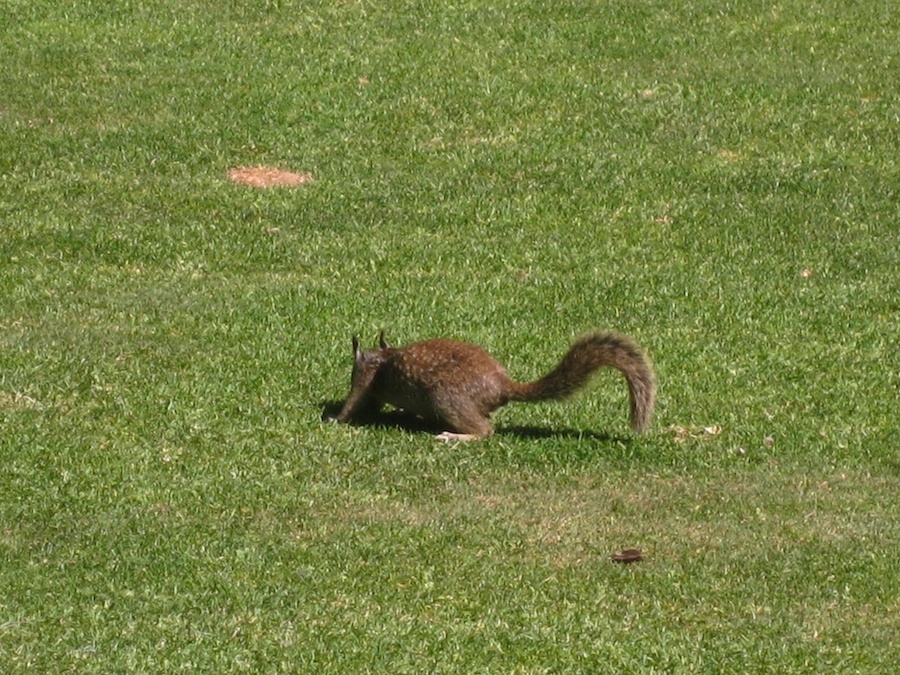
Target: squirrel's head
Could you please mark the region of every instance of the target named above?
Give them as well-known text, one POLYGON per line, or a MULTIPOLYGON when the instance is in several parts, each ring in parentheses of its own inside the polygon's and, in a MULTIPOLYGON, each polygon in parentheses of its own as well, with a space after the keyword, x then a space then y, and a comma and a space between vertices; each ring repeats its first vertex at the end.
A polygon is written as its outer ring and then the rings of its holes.
POLYGON ((384 360, 384 351, 390 348, 385 340, 383 330, 380 337, 380 347, 367 350, 361 349, 358 336, 353 336, 352 343, 354 358, 354 362, 352 372, 352 387, 361 386, 367 386, 384 360))

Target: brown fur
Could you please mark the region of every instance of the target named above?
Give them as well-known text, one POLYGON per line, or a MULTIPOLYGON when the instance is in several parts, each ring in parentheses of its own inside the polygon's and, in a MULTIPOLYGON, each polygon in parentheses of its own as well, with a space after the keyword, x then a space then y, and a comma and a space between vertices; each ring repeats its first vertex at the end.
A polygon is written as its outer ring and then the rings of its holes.
POLYGON ((353 339, 354 361, 350 393, 335 420, 346 423, 363 410, 377 410, 383 404, 388 404, 444 425, 449 430, 436 437, 443 440, 470 440, 491 435, 490 414, 510 401, 535 401, 566 398, 584 386, 597 368, 608 366, 618 369, 625 377, 629 387, 632 428, 639 433, 648 429, 655 399, 655 378, 648 358, 631 339, 615 332, 590 332, 576 341, 556 367, 543 378, 524 384, 511 380, 503 366, 481 348, 473 344, 445 339, 435 339, 396 349, 389 346, 382 335, 379 348, 361 351, 357 337, 353 339))

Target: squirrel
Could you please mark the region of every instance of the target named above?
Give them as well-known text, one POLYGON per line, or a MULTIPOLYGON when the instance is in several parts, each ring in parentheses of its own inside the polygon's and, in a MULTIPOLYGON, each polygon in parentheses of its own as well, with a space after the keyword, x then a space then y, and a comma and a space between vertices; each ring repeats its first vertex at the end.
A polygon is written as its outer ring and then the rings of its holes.
POLYGON ((402 348, 393 348, 386 341, 382 330, 378 348, 361 351, 358 336, 352 339, 354 358, 350 392, 334 421, 345 423, 365 412, 377 412, 385 403, 438 423, 448 429, 434 437, 439 440, 473 440, 487 437, 494 433, 489 418, 493 411, 511 401, 525 402, 567 398, 583 387, 597 368, 608 366, 618 369, 625 377, 629 388, 631 427, 638 433, 648 430, 655 401, 655 377, 649 358, 630 338, 613 331, 591 332, 576 340, 555 368, 542 378, 529 383, 519 383, 512 380, 503 366, 478 345, 447 339, 434 339, 412 344, 402 348))

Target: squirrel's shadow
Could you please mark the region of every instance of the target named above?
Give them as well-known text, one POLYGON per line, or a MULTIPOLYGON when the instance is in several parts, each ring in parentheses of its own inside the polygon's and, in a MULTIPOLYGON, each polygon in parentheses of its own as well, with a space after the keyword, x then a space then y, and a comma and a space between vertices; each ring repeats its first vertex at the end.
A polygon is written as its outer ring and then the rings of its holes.
MULTIPOLYGON (((565 438, 574 439, 589 439, 603 443, 614 443, 631 444, 632 438, 570 428, 560 429, 520 425, 511 425, 495 428, 495 435, 508 435, 531 439, 565 438)), ((439 424, 401 410, 363 414, 350 422, 357 426, 370 426, 386 429, 400 429, 411 432, 436 434, 446 430, 439 424)), ((340 412, 343 401, 328 401, 323 404, 322 420, 332 419, 340 412)))
POLYGON ((524 438, 535 439, 560 438, 581 439, 585 438, 604 443, 631 443, 631 438, 586 430, 567 428, 560 429, 520 425, 500 426, 495 430, 495 434, 504 435, 512 435, 524 438))
MULTIPOLYGON (((424 419, 416 415, 399 409, 395 410, 374 412, 359 412, 348 423, 354 426, 368 426, 385 429, 400 429, 412 432, 417 432, 435 434, 439 433, 443 430, 438 423, 424 419)), ((342 408, 343 401, 328 401, 323 404, 322 421, 333 421, 342 408)))

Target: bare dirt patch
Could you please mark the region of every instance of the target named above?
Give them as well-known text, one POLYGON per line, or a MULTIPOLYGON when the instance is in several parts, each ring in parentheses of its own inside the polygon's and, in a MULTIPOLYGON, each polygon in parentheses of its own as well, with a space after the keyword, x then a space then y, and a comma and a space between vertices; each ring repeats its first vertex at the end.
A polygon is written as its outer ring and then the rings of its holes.
POLYGON ((312 176, 308 173, 299 173, 287 171, 271 167, 259 166, 234 167, 228 171, 228 177, 232 182, 256 188, 264 188, 286 186, 296 186, 312 181, 312 176))

